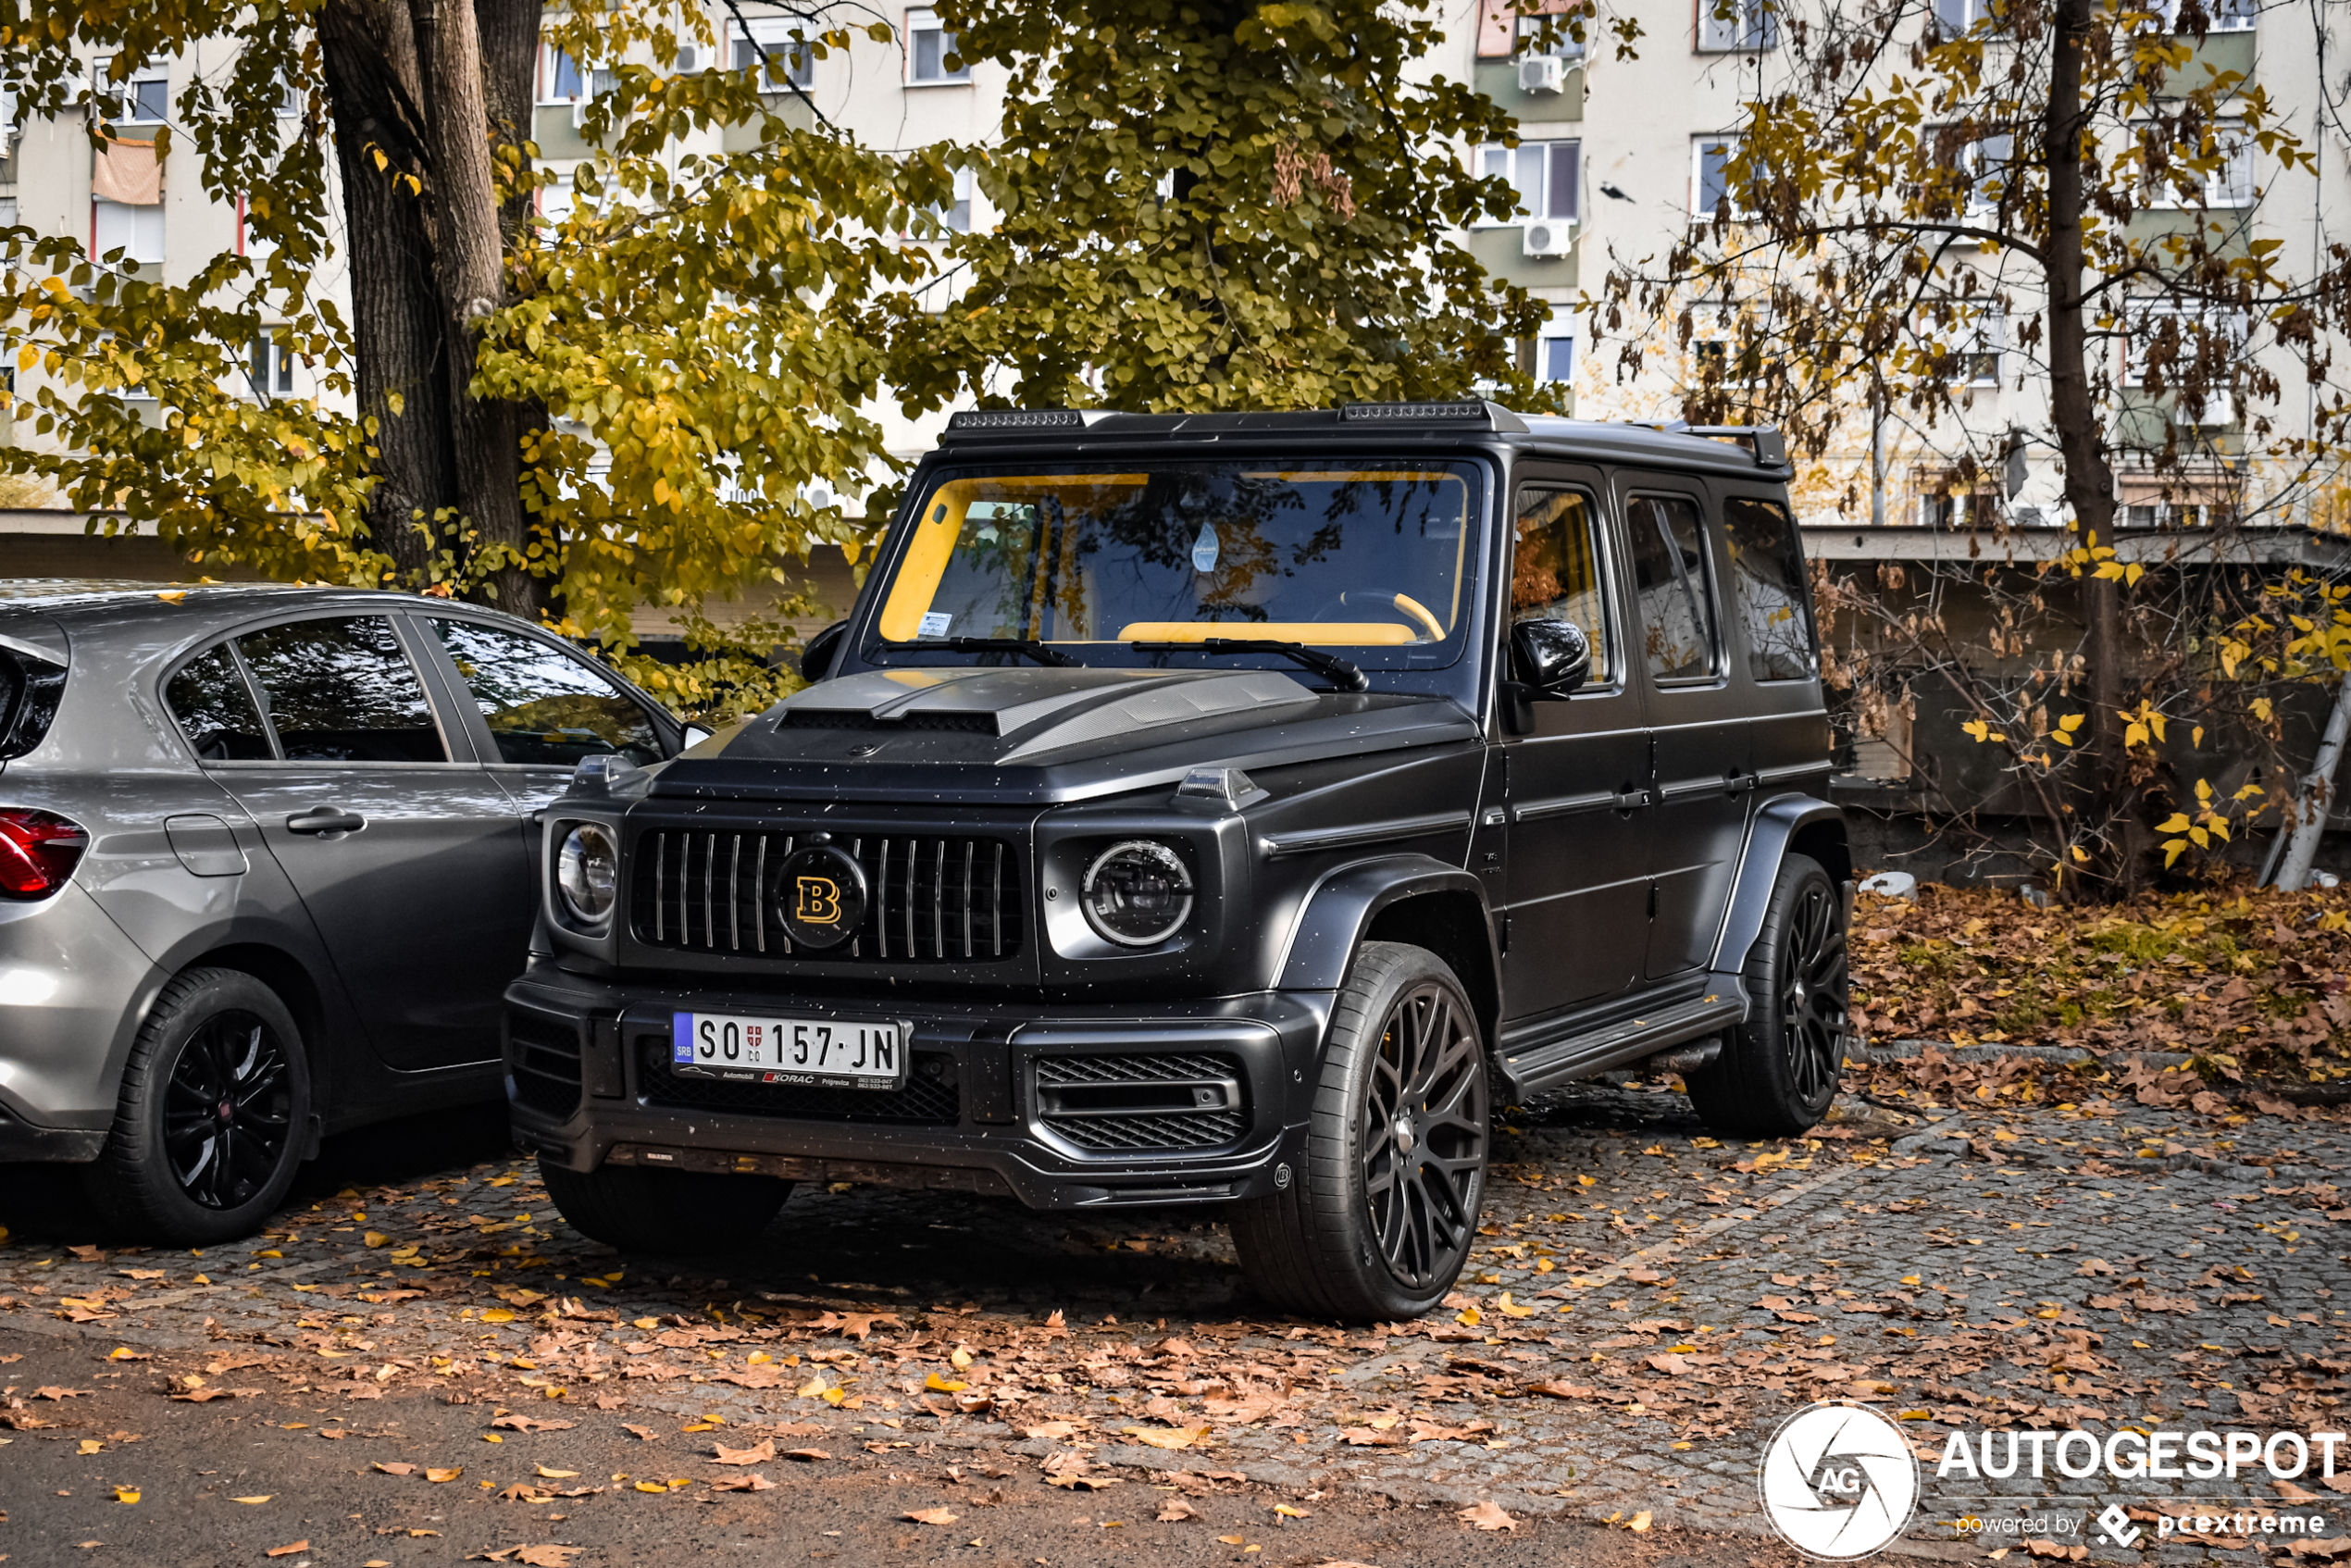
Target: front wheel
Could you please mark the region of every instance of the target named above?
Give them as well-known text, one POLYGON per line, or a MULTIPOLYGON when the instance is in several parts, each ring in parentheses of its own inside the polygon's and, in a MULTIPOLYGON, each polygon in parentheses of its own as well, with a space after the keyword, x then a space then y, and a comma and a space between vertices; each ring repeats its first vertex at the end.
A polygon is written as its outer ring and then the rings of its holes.
POLYGON ((627 1252, 680 1255, 733 1251, 753 1243, 774 1218, 791 1191, 791 1182, 769 1176, 606 1165, 587 1173, 575 1172, 541 1157, 540 1169, 550 1196, 567 1223, 586 1236, 627 1252))
POLYGON ((1844 900, 1824 868, 1809 857, 1791 853, 1782 865, 1761 930, 1746 966, 1750 1021, 1729 1033, 1718 1061, 1686 1076, 1691 1101, 1709 1125, 1720 1131, 1760 1137, 1793 1136, 1810 1129, 1826 1113, 1838 1089, 1850 994, 1844 900))
POLYGON ((126 1064, 114 1123, 99 1160, 85 1170, 85 1187, 104 1220, 139 1237, 177 1245, 205 1245, 249 1235, 275 1209, 293 1181, 306 1135, 310 1105, 308 1067, 297 1026, 280 999, 256 977, 231 969, 197 969, 177 977, 165 987, 138 1034, 126 1064))
POLYGON ((1362 947, 1336 1002, 1310 1119, 1304 1167, 1285 1189, 1235 1205, 1231 1228, 1245 1276, 1268 1301, 1300 1314, 1361 1321, 1410 1318, 1435 1307, 1451 1288, 1466 1260, 1475 1233, 1489 1147, 1489 1096, 1480 1025, 1457 976, 1437 955, 1418 947, 1375 941, 1362 947))

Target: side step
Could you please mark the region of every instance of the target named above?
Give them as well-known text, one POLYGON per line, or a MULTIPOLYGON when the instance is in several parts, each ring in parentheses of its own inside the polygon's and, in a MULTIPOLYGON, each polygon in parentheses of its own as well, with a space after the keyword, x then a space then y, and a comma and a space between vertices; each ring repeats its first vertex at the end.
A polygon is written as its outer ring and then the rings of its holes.
POLYGON ((1736 1026, 1744 1020, 1748 997, 1733 977, 1717 977, 1717 985, 1697 998, 1581 1034, 1542 1043, 1501 1058, 1500 1074, 1514 1098, 1654 1054, 1673 1046, 1736 1026))

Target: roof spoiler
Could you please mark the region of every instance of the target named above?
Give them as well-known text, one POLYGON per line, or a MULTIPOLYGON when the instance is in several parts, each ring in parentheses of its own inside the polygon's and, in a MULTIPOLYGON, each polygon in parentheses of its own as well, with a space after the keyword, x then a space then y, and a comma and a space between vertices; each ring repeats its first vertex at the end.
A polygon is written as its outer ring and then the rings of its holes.
POLYGON ((1675 421, 1633 422, 1663 433, 1683 434, 1701 438, 1739 442, 1750 450, 1759 467, 1769 468, 1789 467, 1785 438, 1776 426, 1720 426, 1696 427, 1675 421))

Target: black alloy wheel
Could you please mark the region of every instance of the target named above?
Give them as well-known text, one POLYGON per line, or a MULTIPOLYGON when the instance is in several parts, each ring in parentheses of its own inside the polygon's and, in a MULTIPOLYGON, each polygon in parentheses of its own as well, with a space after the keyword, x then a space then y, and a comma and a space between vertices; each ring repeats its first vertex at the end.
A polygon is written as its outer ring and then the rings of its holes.
POLYGON ((1848 1002, 1847 952, 1840 898, 1823 878, 1804 883, 1783 933, 1782 951, 1775 965, 1780 988, 1779 1018, 1791 1082, 1798 1097, 1806 1102, 1833 1096, 1838 1081, 1848 1002))
POLYGON ((1244 1275, 1267 1301, 1303 1315, 1359 1322, 1407 1319, 1434 1309, 1451 1288, 1474 1242, 1490 1142, 1490 1100, 1483 1026, 1457 975, 1437 954, 1418 946, 1375 940, 1362 945, 1334 1002, 1302 1139, 1272 1173, 1272 1190, 1231 1205, 1231 1229, 1244 1275))
POLYGON ((1456 988, 1431 982, 1417 987, 1396 999, 1382 1028, 1362 1113, 1361 1142, 1363 1190, 1369 1220, 1383 1257, 1399 1282, 1416 1292, 1457 1275, 1471 1242, 1487 1151, 1486 1084, 1475 1021, 1460 1003, 1456 988))
POLYGON ((261 1017, 240 1010, 217 1014, 184 1040, 167 1081, 163 1116, 165 1151, 171 1173, 183 1193, 199 1205, 215 1211, 241 1208, 268 1185, 293 1134, 287 1048, 261 1017))
POLYGON ((199 1246, 252 1234, 282 1200, 312 1139, 310 1068, 300 1029, 282 1000, 256 977, 239 971, 203 967, 170 979, 150 1006, 123 1068, 115 1119, 98 1160, 83 1169, 84 1185, 101 1215, 121 1231, 171 1244, 199 1246))
POLYGON ((1825 1114, 1839 1089, 1849 1000, 1847 913, 1841 891, 1820 865, 1806 855, 1789 854, 1782 865, 1760 931, 1745 967, 1749 1014, 1745 1024, 1727 1032, 1718 1060, 1686 1076, 1686 1088, 1698 1113, 1717 1130, 1743 1136, 1786 1137, 1807 1131, 1825 1114))

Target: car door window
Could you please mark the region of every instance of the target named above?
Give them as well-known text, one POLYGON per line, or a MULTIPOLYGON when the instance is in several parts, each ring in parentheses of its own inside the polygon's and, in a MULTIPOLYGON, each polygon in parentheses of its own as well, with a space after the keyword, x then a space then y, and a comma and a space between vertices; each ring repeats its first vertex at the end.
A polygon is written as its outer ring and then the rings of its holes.
POLYGON ((659 761, 665 754, 661 735, 646 709, 583 659, 541 641, 502 628, 457 618, 436 618, 430 623, 479 708, 504 763, 570 766, 586 755, 617 753, 641 765, 659 761))
POLYGON ((1519 491, 1511 589, 1512 620, 1554 619, 1572 622, 1585 630, 1593 657, 1587 685, 1608 685, 1617 678, 1615 641, 1609 629, 1595 508, 1589 496, 1580 491, 1529 487, 1519 491))
POLYGON ((1644 655, 1651 677, 1659 682, 1705 680, 1715 674, 1715 628, 1706 542, 1700 511, 1693 500, 1680 496, 1636 495, 1627 504, 1627 522, 1641 620, 1644 655))
POLYGON ((237 641, 239 650, 264 695, 285 760, 389 763, 441 763, 449 755, 417 671, 402 649, 391 621, 378 616, 294 622, 247 634, 237 641))
POLYGON ((1816 672, 1814 643, 1800 542, 1788 511, 1775 503, 1749 497, 1731 497, 1723 504, 1730 564, 1729 589, 1733 613, 1745 631, 1749 675, 1758 681, 1808 679, 1816 672))
POLYGON ((241 668, 227 643, 214 646, 188 662, 168 681, 165 693, 168 707, 197 756, 206 762, 272 760, 275 754, 269 737, 241 668))

